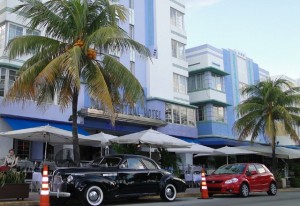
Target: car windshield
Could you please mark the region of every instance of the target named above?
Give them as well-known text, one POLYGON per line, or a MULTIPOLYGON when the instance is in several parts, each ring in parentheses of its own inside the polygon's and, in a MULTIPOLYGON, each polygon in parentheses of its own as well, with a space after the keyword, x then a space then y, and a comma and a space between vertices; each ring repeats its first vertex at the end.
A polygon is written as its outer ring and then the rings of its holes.
POLYGON ((116 167, 120 164, 121 160, 121 158, 117 157, 104 157, 100 159, 98 159, 93 161, 91 165, 93 166, 108 167, 116 167))
POLYGON ((224 165, 220 167, 216 170, 215 171, 213 174, 242 174, 244 170, 246 165, 244 164, 234 164, 230 165, 224 165))

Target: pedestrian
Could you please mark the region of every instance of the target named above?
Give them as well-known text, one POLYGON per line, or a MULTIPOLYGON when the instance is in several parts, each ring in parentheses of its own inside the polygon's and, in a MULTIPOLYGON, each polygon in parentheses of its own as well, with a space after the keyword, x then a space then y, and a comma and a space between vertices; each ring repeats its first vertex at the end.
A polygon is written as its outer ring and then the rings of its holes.
POLYGON ((10 148, 9 153, 5 158, 3 166, 7 166, 11 168, 16 169, 17 167, 18 162, 18 158, 15 154, 14 150, 12 148, 11 150, 10 148))

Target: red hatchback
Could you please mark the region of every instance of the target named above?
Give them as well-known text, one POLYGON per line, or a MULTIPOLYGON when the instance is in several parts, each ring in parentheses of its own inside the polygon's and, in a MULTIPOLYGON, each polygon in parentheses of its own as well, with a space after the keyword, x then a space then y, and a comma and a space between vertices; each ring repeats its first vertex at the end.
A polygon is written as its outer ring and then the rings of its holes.
POLYGON ((221 166, 210 175, 206 176, 206 181, 208 189, 209 196, 212 196, 214 194, 237 194, 243 197, 247 197, 250 192, 267 192, 268 195, 276 195, 277 189, 276 182, 274 176, 268 169, 265 165, 257 163, 237 163, 235 164, 230 164, 221 166))

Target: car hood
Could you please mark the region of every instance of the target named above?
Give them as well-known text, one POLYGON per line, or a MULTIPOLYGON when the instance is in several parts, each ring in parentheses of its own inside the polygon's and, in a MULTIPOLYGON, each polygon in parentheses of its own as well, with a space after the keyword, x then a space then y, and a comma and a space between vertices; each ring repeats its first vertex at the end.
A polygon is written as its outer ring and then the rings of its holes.
POLYGON ((206 176, 206 180, 223 180, 221 181, 228 180, 233 178, 237 178, 240 179, 240 177, 244 176, 241 174, 219 174, 217 175, 214 174, 206 176))

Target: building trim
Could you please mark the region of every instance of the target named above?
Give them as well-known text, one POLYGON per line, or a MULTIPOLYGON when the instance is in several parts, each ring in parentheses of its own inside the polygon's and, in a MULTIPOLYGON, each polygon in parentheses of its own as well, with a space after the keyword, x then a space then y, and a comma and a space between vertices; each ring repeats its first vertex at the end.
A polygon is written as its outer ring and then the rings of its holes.
POLYGON ((179 33, 173 30, 171 30, 171 33, 185 39, 187 39, 187 36, 179 33))
POLYGON ((226 102, 222 102, 218 100, 212 99, 203 101, 196 102, 192 102, 190 103, 196 106, 197 104, 197 106, 207 104, 211 104, 221 106, 227 107, 228 106, 233 106, 231 105, 226 102))
POLYGON ((198 107, 188 104, 181 103, 174 101, 165 99, 156 97, 150 97, 145 100, 150 101, 155 100, 162 101, 168 103, 179 105, 187 107, 196 109, 198 107))
POLYGON ((20 69, 20 66, 15 65, 7 63, 0 62, 0 67, 3 67, 11 69, 18 70, 20 69))
MULTIPOLYGON (((189 72, 189 76, 195 74, 204 72, 208 71, 219 75, 222 76, 226 76, 230 74, 224 71, 211 66, 209 67, 202 68, 196 69, 194 70, 189 72)), ((197 64, 192 64, 194 65, 190 65, 188 66, 193 66, 197 64)))
POLYGON ((184 5, 180 3, 175 0, 170 0, 170 2, 172 2, 176 4, 185 9, 185 5, 184 5))
MULTIPOLYGON (((137 116, 125 114, 118 113, 117 115, 116 113, 116 121, 124 122, 129 123, 133 123, 137 124, 144 125, 159 127, 167 125, 167 122, 166 122, 162 120, 149 118, 141 116, 137 116)), ((81 109, 79 112, 80 116, 85 117, 92 117, 97 118, 110 120, 110 117, 106 112, 102 110, 93 109, 87 108, 89 109, 81 109)))
POLYGON ((173 63, 172 66, 183 70, 188 71, 188 68, 181 66, 177 64, 173 63))

